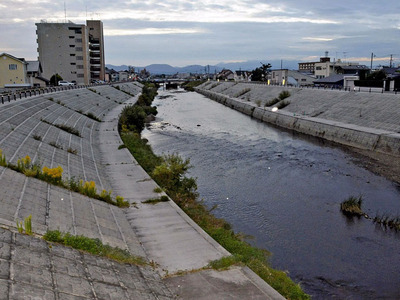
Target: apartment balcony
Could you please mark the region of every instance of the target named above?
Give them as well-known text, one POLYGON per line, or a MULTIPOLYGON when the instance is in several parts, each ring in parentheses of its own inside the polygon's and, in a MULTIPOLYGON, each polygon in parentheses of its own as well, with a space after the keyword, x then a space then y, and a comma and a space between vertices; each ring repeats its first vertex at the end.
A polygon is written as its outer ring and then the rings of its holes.
POLYGON ((89 43, 92 44, 99 44, 100 42, 101 41, 97 38, 89 38, 89 43))
POLYGON ((93 58, 100 58, 100 52, 90 52, 90 57, 93 58))
POLYGON ((100 45, 94 45, 92 43, 89 47, 90 50, 95 51, 100 51, 100 45))
POLYGON ((91 66, 90 69, 91 72, 100 72, 101 68, 99 67, 97 67, 91 66))
POLYGON ((100 65, 101 63, 100 59, 90 59, 90 64, 93 65, 100 65))

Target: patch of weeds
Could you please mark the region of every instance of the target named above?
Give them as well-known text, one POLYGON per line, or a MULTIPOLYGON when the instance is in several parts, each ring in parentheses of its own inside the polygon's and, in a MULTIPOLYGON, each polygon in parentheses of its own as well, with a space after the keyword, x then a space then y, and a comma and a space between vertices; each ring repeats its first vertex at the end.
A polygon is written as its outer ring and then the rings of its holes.
POLYGON ((37 134, 33 135, 33 139, 38 140, 36 141, 41 141, 42 139, 43 138, 39 135, 35 135, 37 134))
POLYGON ((0 149, 0 166, 7 167, 6 157, 5 156, 2 151, 2 149, 0 149))
POLYGON ((62 182, 62 176, 63 170, 61 166, 60 166, 53 168, 49 168, 45 166, 42 170, 42 178, 46 180, 48 182, 56 185, 60 185, 62 182))
POLYGON ((159 187, 157 187, 153 189, 153 192, 158 193, 160 193, 164 191, 159 187))
POLYGON ((276 106, 278 109, 282 109, 290 104, 290 102, 288 101, 283 101, 279 102, 276 106))
POLYGON ((102 122, 101 121, 98 117, 93 114, 93 113, 90 112, 86 114, 87 117, 94 120, 98 122, 102 122))
POLYGON ((94 239, 86 237, 82 235, 75 236, 68 233, 63 233, 57 230, 51 231, 49 229, 43 237, 44 240, 60 244, 71 247, 75 249, 87 252, 91 254, 100 256, 105 257, 111 259, 120 263, 124 263, 138 265, 145 265, 146 263, 143 258, 132 255, 126 250, 111 246, 102 244, 99 239, 94 239))
POLYGON ((54 141, 50 142, 49 141, 49 145, 54 147, 58 149, 63 149, 61 145, 58 144, 54 141))
POLYGON ((203 83, 205 82, 202 80, 200 81, 190 81, 183 84, 182 87, 187 91, 194 91, 194 88, 198 86, 203 83))
POLYGON ((117 196, 116 199, 117 206, 122 208, 127 207, 131 206, 130 205, 128 201, 124 200, 125 199, 121 196, 117 196))
POLYGON ((360 216, 364 215, 364 214, 361 209, 362 201, 362 196, 357 197, 359 198, 352 196, 350 196, 347 200, 343 201, 340 206, 340 210, 341 210, 343 214, 350 216, 360 216))
POLYGON ((282 100, 286 99, 287 98, 291 95, 289 91, 282 91, 279 95, 279 99, 282 100))
POLYGON ((280 101, 280 99, 276 98, 275 98, 271 100, 267 102, 266 102, 264 106, 266 107, 270 107, 274 105, 280 101))
POLYGON ((54 101, 54 98, 53 97, 49 97, 48 100, 53 101, 54 101))
POLYGON ((22 221, 18 221, 17 219, 16 223, 18 232, 22 234, 24 231, 25 229, 25 233, 28 235, 32 235, 33 234, 32 227, 32 215, 30 215, 24 219, 24 227, 22 221))
POLYGON ((70 147, 67 149, 67 152, 72 154, 77 155, 78 152, 77 149, 74 149, 70 147))
POLYGON ((44 119, 41 119, 41 121, 49 125, 54 126, 69 133, 73 134, 79 137, 81 137, 80 132, 72 127, 62 124, 53 124, 48 121, 44 119))
POLYGON ((156 204, 162 202, 168 202, 169 200, 169 198, 168 197, 164 195, 159 198, 153 198, 143 201, 142 202, 142 203, 147 204, 156 204))
POLYGON ((373 222, 382 226, 386 229, 387 228, 397 231, 399 231, 400 229, 400 216, 394 217, 392 217, 388 215, 382 215, 382 216, 377 214, 374 218, 373 221, 373 222))
POLYGON ((80 132, 76 129, 67 125, 61 124, 54 124, 54 126, 71 134, 73 134, 79 137, 81 137, 80 132))
POLYGON ((126 148, 127 148, 125 144, 122 144, 118 146, 118 150, 120 150, 126 148))
POLYGON ((261 105, 261 100, 256 100, 255 102, 258 107, 262 106, 261 105))
POLYGON ((236 256, 230 255, 232 256, 223 257, 217 260, 211 261, 208 266, 213 269, 218 270, 226 270, 228 269, 232 266, 237 264, 240 263, 240 258, 239 260, 236 256))

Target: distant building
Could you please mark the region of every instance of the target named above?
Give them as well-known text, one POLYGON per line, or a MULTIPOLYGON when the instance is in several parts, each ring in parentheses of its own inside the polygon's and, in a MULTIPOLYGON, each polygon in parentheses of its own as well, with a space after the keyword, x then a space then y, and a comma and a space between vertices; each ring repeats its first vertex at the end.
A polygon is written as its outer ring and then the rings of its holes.
POLYGON ((253 72, 248 71, 237 70, 234 74, 234 81, 250 81, 252 73, 253 72))
POLYGON ((17 58, 11 55, 3 52, 0 56, 0 88, 22 88, 39 87, 43 87, 47 85, 48 81, 41 76, 42 70, 41 65, 39 61, 27 61, 23 58, 17 58))
POLYGON ((128 77, 129 73, 125 71, 119 71, 118 73, 119 77, 118 75, 118 81, 128 81, 128 77))
POLYGON ((27 61, 27 72, 28 82, 30 83, 31 87, 44 87, 48 85, 49 85, 49 80, 43 77, 42 76, 42 67, 40 62, 38 61, 27 61))
POLYGON ((288 69, 279 69, 277 70, 271 70, 269 76, 268 80, 270 84, 279 85, 287 85, 288 75, 288 69))
POLYGON ((225 69, 224 69, 216 75, 216 79, 219 80, 233 80, 234 78, 234 74, 231 70, 225 69))
POLYGON ((30 87, 26 74, 27 74, 27 62, 22 58, 18 58, 6 53, 2 53, 0 56, 0 88, 9 87, 30 87))
POLYGON ((65 80, 79 84, 88 84, 93 80, 104 80, 105 76, 104 43, 102 22, 98 20, 88 20, 86 25, 71 23, 73 22, 63 23, 45 23, 47 22, 36 23, 37 29, 37 36, 39 59, 43 69, 43 77, 50 79, 53 75, 58 74, 65 80))

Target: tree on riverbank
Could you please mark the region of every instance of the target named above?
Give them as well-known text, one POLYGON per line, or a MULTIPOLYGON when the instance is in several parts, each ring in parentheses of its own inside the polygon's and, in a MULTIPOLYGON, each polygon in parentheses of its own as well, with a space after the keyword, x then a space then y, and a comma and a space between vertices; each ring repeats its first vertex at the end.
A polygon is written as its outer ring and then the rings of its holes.
POLYGON ((271 67, 271 64, 267 63, 268 64, 262 64, 261 62, 261 67, 259 67, 253 70, 252 73, 251 77, 251 81, 265 81, 268 79, 268 75, 271 67))

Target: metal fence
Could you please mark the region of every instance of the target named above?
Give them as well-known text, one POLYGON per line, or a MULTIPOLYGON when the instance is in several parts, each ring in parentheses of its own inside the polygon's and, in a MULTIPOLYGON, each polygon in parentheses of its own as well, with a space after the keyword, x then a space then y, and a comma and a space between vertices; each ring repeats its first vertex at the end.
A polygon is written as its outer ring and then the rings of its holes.
MULTIPOLYGON (((1 102, 3 104, 6 102, 10 102, 14 100, 40 95, 56 92, 70 90, 78 89, 82 89, 94 86, 99 86, 99 84, 95 84, 97 85, 82 85, 60 86, 48 87, 40 88, 26 89, 17 91, 7 92, 0 94, 1 102)), ((108 85, 108 83, 104 84, 101 85, 108 85)), ((115 82, 111 83, 115 85, 115 82)))

